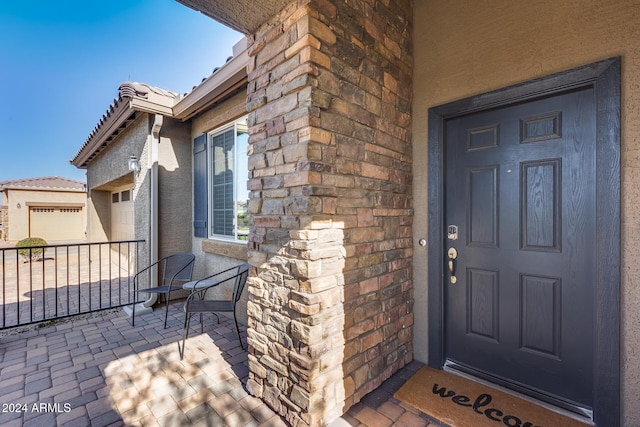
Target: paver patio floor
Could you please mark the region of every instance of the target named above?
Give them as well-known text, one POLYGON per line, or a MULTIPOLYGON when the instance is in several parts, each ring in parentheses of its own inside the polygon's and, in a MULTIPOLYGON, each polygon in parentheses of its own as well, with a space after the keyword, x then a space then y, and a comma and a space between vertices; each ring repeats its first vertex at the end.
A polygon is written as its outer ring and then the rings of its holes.
MULTIPOLYGON (((202 335, 195 317, 191 335, 187 342, 184 360, 180 362, 177 344, 181 339, 183 316, 180 303, 170 307, 169 326, 163 330, 163 309, 137 318, 135 327, 131 326, 129 318, 119 309, 71 318, 43 327, 33 327, 20 333, 0 331, 0 425, 5 426, 231 426, 287 426, 285 422, 259 399, 249 395, 244 386, 248 377, 247 352, 239 346, 231 320, 222 315, 220 325, 212 318, 205 318, 205 329, 202 335)), ((393 394, 422 364, 414 362, 397 373, 330 425, 334 427, 351 426, 428 426, 429 422, 425 415, 393 398, 393 394)))

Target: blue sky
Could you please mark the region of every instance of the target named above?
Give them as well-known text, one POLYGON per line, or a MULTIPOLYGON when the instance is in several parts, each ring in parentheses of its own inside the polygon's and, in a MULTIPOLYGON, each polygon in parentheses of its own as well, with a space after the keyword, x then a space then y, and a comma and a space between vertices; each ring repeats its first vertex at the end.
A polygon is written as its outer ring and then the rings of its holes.
POLYGON ((0 165, 0 181, 45 176, 58 176, 85 181, 85 170, 75 168, 69 162, 117 96, 120 82, 137 81, 182 93, 189 91, 232 54, 232 46, 241 39, 242 35, 173 0, 29 0, 29 1, 0 1, 0 165))

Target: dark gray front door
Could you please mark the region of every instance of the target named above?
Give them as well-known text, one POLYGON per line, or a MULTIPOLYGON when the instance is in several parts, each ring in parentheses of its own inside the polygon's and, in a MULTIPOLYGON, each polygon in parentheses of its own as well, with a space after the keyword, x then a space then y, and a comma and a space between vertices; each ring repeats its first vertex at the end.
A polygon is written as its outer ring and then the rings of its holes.
POLYGON ((590 87, 448 119, 444 122, 445 190, 444 281, 444 356, 448 363, 524 391, 588 408, 593 406, 595 250, 596 222, 596 116, 594 89, 590 87), (457 249, 457 257, 450 265, 447 253, 450 247, 457 249))

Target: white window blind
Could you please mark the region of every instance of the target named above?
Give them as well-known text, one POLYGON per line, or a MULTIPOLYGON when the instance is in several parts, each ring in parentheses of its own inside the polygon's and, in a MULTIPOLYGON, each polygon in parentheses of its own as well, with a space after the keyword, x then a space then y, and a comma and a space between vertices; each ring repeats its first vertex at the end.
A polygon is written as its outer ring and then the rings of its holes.
POLYGON ((209 233, 210 237, 236 240, 246 240, 248 233, 248 224, 247 211, 248 193, 247 189, 248 169, 247 146, 248 140, 246 119, 242 119, 211 134, 209 147, 210 159, 209 177, 210 203, 209 233))

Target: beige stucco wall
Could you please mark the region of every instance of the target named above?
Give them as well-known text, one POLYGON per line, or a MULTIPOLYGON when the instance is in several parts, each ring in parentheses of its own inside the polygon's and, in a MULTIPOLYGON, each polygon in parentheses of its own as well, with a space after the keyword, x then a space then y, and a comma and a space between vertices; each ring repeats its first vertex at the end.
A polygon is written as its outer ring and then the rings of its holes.
POLYGON ((247 95, 245 90, 242 90, 230 98, 210 109, 193 119, 192 124, 191 133, 193 139, 203 133, 211 131, 247 114, 246 107, 246 99, 247 95))
POLYGON ((622 150, 622 282, 621 286, 622 306, 621 320, 622 340, 621 352, 623 419, 623 426, 640 426, 640 208, 640 113, 640 1, 608 0, 524 1, 502 0, 480 1, 456 0, 415 0, 415 52, 413 122, 414 152, 414 203, 416 216, 414 223, 415 260, 414 265, 415 305, 415 359, 427 360, 427 276, 426 265, 427 249, 417 246, 417 240, 427 236, 427 139, 428 109, 434 106, 615 56, 622 56, 622 150))
POLYGON ((192 169, 192 153, 190 127, 190 123, 183 123, 173 119, 164 118, 161 130, 158 150, 158 174, 159 198, 158 202, 159 238, 159 257, 178 252, 191 252, 191 231, 192 199, 191 195, 192 169))
MULTIPOLYGON (((8 190, 8 199, 7 204, 9 223, 7 239, 13 241, 17 241, 29 237, 29 206, 72 206, 81 207, 85 213, 86 193, 82 192, 49 191, 29 190, 16 190, 8 190)), ((83 230, 85 227, 86 219, 86 215, 83 214, 83 230)))

